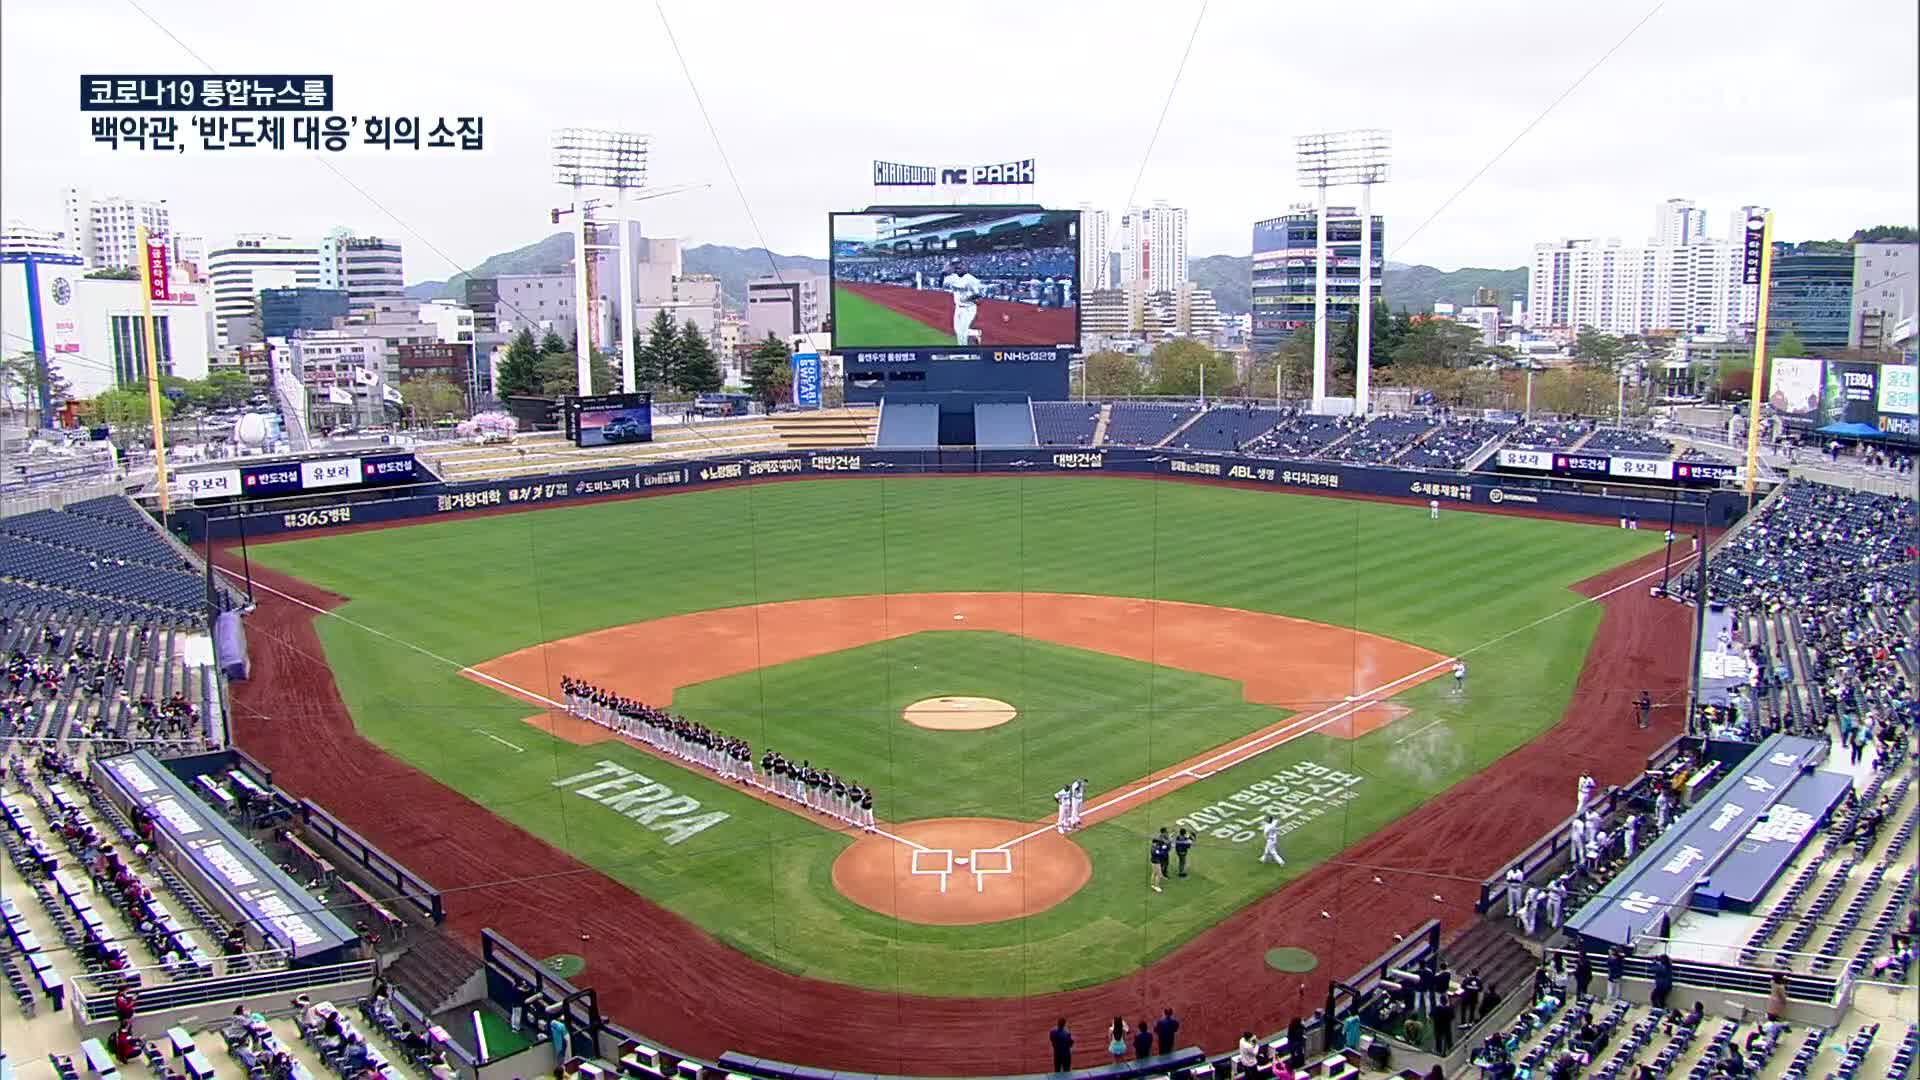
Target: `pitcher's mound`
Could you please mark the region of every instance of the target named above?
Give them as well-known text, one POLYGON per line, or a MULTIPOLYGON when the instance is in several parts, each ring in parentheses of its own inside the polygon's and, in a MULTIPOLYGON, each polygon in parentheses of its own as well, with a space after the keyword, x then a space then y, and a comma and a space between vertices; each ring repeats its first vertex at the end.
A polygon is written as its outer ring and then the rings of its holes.
POLYGON ((831 870, 836 889, 862 907, 905 921, 933 925, 973 925, 1025 917, 1045 910, 1069 898, 1091 878, 1091 862, 1083 847, 1050 828, 1010 847, 1008 842, 1034 831, 1032 824, 989 818, 928 819, 890 826, 897 838, 865 833, 838 856, 831 870))
POLYGON ((939 731, 970 731, 991 728, 1009 722, 1017 716, 1016 710, 1008 703, 992 698, 965 696, 951 696, 925 699, 907 706, 903 713, 904 720, 916 726, 939 731))

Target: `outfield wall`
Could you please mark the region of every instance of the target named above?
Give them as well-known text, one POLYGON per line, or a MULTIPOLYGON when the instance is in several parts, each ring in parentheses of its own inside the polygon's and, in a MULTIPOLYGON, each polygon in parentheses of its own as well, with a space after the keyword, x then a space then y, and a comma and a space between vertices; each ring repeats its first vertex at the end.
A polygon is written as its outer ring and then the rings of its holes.
POLYGON ((492 481, 432 484, 327 500, 304 498, 295 503, 240 503, 175 512, 194 540, 248 537, 433 518, 458 513, 633 496, 772 479, 945 474, 1103 474, 1152 476, 1319 494, 1438 502, 1445 506, 1614 520, 1631 516, 1650 529, 1704 524, 1720 529, 1741 517, 1745 498, 1736 492, 1664 490, 1626 485, 1595 485, 1462 473, 1422 471, 1149 449, 882 450, 861 449, 767 453, 720 460, 681 461, 492 481))

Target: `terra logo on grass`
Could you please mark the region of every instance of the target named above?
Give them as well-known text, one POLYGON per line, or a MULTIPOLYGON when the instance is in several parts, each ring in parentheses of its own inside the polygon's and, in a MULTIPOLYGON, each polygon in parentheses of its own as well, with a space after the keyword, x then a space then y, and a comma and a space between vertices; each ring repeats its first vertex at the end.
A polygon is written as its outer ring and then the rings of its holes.
POLYGON ((676 845, 726 820, 730 815, 717 811, 699 814, 701 803, 692 797, 681 795, 645 776, 603 759, 595 769, 554 780, 552 786, 573 789, 573 793, 599 803, 650 830, 663 833, 668 844, 676 845))

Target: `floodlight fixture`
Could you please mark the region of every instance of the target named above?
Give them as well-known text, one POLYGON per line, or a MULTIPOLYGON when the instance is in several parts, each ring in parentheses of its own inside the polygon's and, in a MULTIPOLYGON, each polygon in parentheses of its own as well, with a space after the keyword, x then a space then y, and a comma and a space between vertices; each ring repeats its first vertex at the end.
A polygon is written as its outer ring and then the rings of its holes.
POLYGON ((622 189, 644 187, 646 180, 650 136, 638 133, 586 128, 562 128, 555 132, 552 141, 552 158, 555 181, 568 187, 622 189))

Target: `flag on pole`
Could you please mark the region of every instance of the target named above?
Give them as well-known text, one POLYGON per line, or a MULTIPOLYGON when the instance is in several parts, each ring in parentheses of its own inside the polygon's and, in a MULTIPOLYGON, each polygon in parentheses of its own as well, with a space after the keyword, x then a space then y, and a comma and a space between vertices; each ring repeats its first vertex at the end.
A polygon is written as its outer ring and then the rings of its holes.
POLYGON ((346 390, 337 386, 330 386, 327 390, 327 398, 330 403, 351 406, 354 402, 352 395, 346 390))
POLYGON ((399 405, 404 403, 404 399, 400 391, 389 385, 383 385, 381 389, 384 400, 393 404, 399 405))
POLYGON ((356 369, 353 374, 356 382, 361 385, 369 386, 374 385, 379 382, 379 377, 375 372, 365 369, 356 369))

